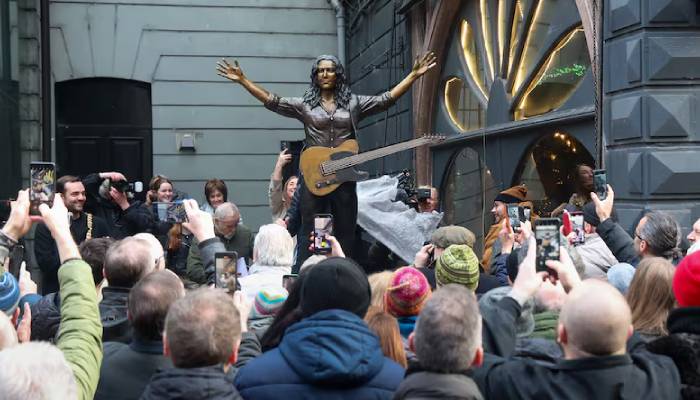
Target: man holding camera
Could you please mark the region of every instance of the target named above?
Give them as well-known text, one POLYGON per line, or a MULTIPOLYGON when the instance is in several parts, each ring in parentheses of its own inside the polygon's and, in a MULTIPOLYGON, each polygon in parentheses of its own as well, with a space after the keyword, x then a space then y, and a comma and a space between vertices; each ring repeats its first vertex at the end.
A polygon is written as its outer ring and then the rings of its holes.
MULTIPOLYGON (((109 236, 109 228, 103 219, 85 211, 86 195, 85 187, 82 181, 76 176, 66 175, 56 180, 56 194, 61 196, 70 216, 70 230, 74 240, 78 245, 88 239, 109 236)), ((34 249, 37 263, 42 273, 42 293, 46 294, 58 291, 59 286, 58 279, 58 270, 61 264, 56 243, 47 226, 43 223, 37 225, 35 234, 34 249)))
POLYGON ((119 240, 148 230, 153 225, 153 217, 147 208, 141 207, 142 201, 134 200, 135 184, 128 182, 124 175, 118 172, 101 172, 85 176, 83 180, 87 194, 86 209, 105 221, 109 229, 109 236, 119 240))

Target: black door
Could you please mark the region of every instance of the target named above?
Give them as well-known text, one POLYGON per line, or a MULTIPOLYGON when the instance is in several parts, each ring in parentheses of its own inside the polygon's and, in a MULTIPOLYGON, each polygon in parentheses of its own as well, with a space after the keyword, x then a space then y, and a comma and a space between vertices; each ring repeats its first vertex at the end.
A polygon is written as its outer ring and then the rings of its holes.
POLYGON ((59 176, 69 174, 83 176, 90 173, 108 171, 122 172, 131 182, 143 181, 145 187, 152 174, 152 136, 151 97, 150 84, 138 81, 109 78, 88 78, 57 83, 55 88, 56 114, 56 157, 59 176))

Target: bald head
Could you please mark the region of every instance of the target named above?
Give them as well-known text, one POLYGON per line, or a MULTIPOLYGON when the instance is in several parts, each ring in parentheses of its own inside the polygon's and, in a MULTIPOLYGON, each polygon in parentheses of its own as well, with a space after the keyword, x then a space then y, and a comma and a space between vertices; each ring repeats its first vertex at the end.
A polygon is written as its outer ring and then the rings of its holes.
POLYGON ((631 313, 625 298, 612 286, 604 282, 590 279, 583 282, 569 293, 562 309, 559 320, 558 339, 564 349, 565 357, 569 359, 625 353, 626 342, 632 330, 631 313))

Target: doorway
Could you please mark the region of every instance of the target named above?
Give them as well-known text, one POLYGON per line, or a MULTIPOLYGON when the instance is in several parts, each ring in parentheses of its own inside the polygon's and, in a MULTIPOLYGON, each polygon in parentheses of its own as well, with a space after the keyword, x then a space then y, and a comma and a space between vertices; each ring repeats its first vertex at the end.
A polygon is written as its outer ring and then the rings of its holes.
POLYGON ((148 182, 152 175, 152 138, 151 89, 149 83, 130 80, 110 78, 87 78, 56 83, 55 91, 56 111, 56 159, 59 176, 68 174, 82 176, 95 172, 112 171, 122 172, 130 182, 139 181, 148 182))

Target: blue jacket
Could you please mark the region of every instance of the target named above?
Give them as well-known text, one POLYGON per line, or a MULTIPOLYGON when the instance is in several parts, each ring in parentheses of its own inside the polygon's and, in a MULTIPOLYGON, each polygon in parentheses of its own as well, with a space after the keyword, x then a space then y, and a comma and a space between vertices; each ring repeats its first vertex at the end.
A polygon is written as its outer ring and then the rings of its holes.
POLYGON ((360 399, 364 400, 379 399, 391 399, 395 390, 403 379, 404 371, 398 364, 384 356, 377 337, 358 316, 344 310, 325 310, 304 319, 288 328, 278 348, 270 350, 240 369, 234 383, 241 396, 247 400, 270 399, 360 399))

